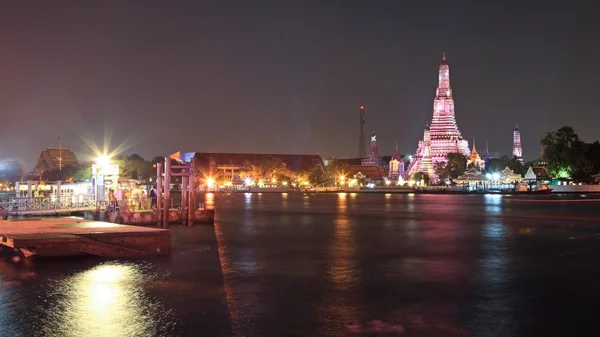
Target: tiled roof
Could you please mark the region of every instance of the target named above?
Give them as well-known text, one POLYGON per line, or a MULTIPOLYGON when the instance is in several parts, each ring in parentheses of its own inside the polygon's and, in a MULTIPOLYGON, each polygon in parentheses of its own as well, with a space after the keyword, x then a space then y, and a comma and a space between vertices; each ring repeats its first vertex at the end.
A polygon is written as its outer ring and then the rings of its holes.
POLYGON ((323 161, 320 155, 288 154, 267 154, 245 153, 201 153, 197 152, 193 155, 195 160, 198 165, 206 167, 210 165, 211 158, 219 166, 224 166, 228 165, 242 167, 246 161, 258 161, 270 157, 281 159, 286 165, 288 169, 294 172, 298 172, 304 170, 312 170, 319 165, 324 166, 323 161))
POLYGON ((40 173, 46 171, 59 169, 59 166, 66 167, 75 167, 80 166, 74 152, 69 149, 62 149, 44 148, 41 152, 36 165, 33 171, 40 173), (62 158, 62 162, 58 158, 62 158))
POLYGON ((532 169, 537 178, 550 178, 550 176, 547 171, 544 167, 532 167, 532 169))
POLYGON ((385 169, 381 167, 371 166, 353 165, 349 165, 345 176, 349 178, 353 177, 360 172, 361 173, 372 180, 380 181, 383 180, 386 175, 385 169))

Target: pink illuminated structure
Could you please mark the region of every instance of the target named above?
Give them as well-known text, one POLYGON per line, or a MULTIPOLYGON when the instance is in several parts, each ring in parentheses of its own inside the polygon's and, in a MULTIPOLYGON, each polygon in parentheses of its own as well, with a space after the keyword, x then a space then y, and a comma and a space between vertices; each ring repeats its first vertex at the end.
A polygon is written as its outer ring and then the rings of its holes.
POLYGON ((521 162, 522 162, 522 149, 520 133, 518 126, 519 125, 515 125, 515 128, 513 134, 513 156, 518 158, 517 159, 521 162))
POLYGON ((414 173, 419 172, 427 173, 434 180, 436 180, 433 168, 434 162, 447 162, 447 153, 460 153, 468 157, 470 153, 468 141, 464 140, 457 126, 454 108, 454 102, 450 85, 449 67, 446 61, 445 52, 442 57, 442 61, 439 67, 439 80, 433 107, 433 117, 430 125, 427 126, 424 133, 424 139, 419 141, 417 150, 408 168, 407 173, 409 177, 414 173))

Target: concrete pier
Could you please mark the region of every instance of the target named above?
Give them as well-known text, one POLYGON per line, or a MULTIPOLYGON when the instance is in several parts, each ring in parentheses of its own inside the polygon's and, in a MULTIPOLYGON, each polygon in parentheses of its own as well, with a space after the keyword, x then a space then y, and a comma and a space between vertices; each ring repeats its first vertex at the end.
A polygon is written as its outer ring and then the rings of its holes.
POLYGON ((51 218, 16 220, 0 220, 0 245, 16 249, 26 256, 58 256, 91 255, 114 258, 136 257, 162 255, 169 255, 171 251, 171 236, 168 230, 136 226, 122 225, 107 222, 83 220, 78 218, 64 217, 66 218, 51 218))

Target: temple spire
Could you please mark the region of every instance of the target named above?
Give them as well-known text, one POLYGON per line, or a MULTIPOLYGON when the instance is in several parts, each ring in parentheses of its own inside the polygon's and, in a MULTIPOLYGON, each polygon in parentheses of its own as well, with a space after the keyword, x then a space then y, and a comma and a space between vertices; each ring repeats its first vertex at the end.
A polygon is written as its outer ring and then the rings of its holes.
POLYGON ((446 55, 444 51, 442 57, 442 62, 446 62, 446 55))
POLYGON ((518 130, 518 123, 516 123, 515 126, 515 130, 518 130))
POLYGON ((473 141, 472 152, 476 152, 475 137, 473 137, 473 141))

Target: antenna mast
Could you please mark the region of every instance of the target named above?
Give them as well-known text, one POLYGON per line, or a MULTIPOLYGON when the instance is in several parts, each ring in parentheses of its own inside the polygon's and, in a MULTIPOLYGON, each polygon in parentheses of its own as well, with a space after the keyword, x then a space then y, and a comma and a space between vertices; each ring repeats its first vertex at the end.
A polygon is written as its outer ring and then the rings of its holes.
POLYGON ((366 156, 365 137, 364 130, 364 126, 366 122, 365 119, 365 110, 364 106, 360 106, 360 127, 359 148, 359 158, 365 158, 366 156))
POLYGON ((62 150, 61 139, 62 138, 58 137, 59 149, 59 157, 57 158, 59 162, 59 170, 62 170, 62 150))

